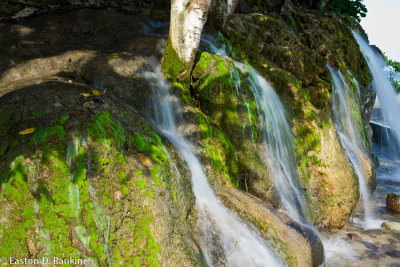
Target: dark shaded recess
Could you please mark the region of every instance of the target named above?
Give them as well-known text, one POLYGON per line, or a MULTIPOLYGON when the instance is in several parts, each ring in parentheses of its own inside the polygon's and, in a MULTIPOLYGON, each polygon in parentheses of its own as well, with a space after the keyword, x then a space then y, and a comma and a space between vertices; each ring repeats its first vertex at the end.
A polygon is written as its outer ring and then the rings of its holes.
MULTIPOLYGON (((94 87, 100 90, 107 90, 107 96, 115 102, 128 105, 139 112, 144 118, 148 117, 148 106, 151 93, 148 82, 139 76, 120 76, 109 63, 110 54, 117 54, 120 59, 131 59, 135 57, 155 56, 160 60, 162 56, 162 51, 158 45, 158 41, 165 41, 168 35, 168 20, 154 19, 141 15, 125 15, 113 9, 92 9, 84 8, 57 14, 45 14, 40 16, 27 18, 23 24, 14 22, 0 23, 0 50, 4 52, 0 54, 0 77, 11 68, 34 59, 45 58, 61 55, 69 51, 80 50, 88 50, 96 52, 94 56, 80 67, 86 71, 66 70, 60 71, 52 80, 33 86, 24 87, 4 95, 0 96, 0 107, 11 105, 21 106, 17 116, 9 123, 10 130, 4 135, 0 134, 0 138, 10 138, 25 128, 41 126, 45 127, 61 115, 72 111, 82 92, 89 92, 94 87), (50 107, 55 103, 55 99, 47 101, 48 95, 68 96, 64 101, 70 101, 62 106, 71 107, 44 113, 42 117, 32 119, 28 116, 33 111, 37 112, 38 104, 41 108, 50 107), (22 25, 30 30, 28 34, 18 34, 14 28, 22 25), (73 87, 75 83, 83 84, 84 86, 73 87), (68 88, 58 89, 60 85, 64 85, 68 88), (156 27, 149 29, 149 25, 156 25, 156 27), (68 86, 68 80, 72 80, 72 84, 68 86), (27 101, 34 101, 30 105, 27 101)), ((194 122, 197 115, 186 108, 182 115, 186 122, 194 122)), ((202 132, 192 132, 190 138, 198 140, 202 137, 202 132)), ((140 68, 146 69, 147 60, 139 60, 140 68)), ((7 147, 5 155, 13 150, 7 147)), ((173 89, 175 93, 180 94, 179 89, 173 89)), ((90 117, 81 121, 90 121, 90 117)), ((211 157, 203 160, 212 161, 211 157)), ((77 59, 72 59, 73 64, 77 59)))
POLYGON ((254 12, 269 13, 281 13, 282 7, 286 4, 292 4, 298 7, 309 9, 321 9, 321 4, 325 1, 317 0, 261 0, 240 0, 237 9, 237 13, 250 13, 254 12))
POLYGON ((78 2, 74 0, 2 0, 0 3, 0 22, 2 17, 6 19, 10 19, 12 15, 26 8, 34 7, 38 9, 36 13, 47 13, 49 10, 60 11, 83 6, 90 7, 108 8, 107 7, 119 8, 130 13, 137 14, 142 14, 151 12, 151 10, 156 10, 163 9, 169 12, 171 0, 107 0, 99 1, 95 4, 90 3, 88 0, 78 2))
MULTIPOLYGON (((55 15, 50 14, 28 18, 22 23, 11 22, 5 23, 0 23, 0 52, 0 77, 9 69, 14 66, 30 60, 61 55, 69 51, 80 50, 88 50, 96 52, 97 56, 91 61, 102 60, 106 63, 109 54, 116 54, 120 57, 132 58, 134 56, 156 56, 160 58, 162 54, 157 50, 156 41, 167 37, 168 31, 168 22, 164 20, 151 19, 142 15, 124 15, 114 9, 79 9, 55 15), (18 26, 29 27, 29 33, 21 34, 18 30, 18 26), (155 23, 159 25, 150 31, 149 23, 155 23)), ((69 76, 74 77, 73 72, 69 76)), ((73 64, 75 59, 71 59, 73 64)))

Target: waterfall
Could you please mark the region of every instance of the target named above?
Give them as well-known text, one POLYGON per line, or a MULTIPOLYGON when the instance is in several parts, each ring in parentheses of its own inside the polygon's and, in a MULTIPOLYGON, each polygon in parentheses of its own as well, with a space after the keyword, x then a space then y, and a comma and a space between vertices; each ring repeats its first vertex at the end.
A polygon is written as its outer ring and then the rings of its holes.
POLYGON ((361 51, 367 62, 373 78, 372 85, 377 94, 380 105, 380 107, 385 125, 390 127, 392 135, 387 135, 387 140, 390 147, 390 154, 398 159, 400 158, 400 106, 397 98, 397 94, 391 82, 384 71, 386 64, 383 57, 376 51, 356 32, 352 31, 354 36, 358 43, 361 51))
POLYGON ((274 181, 275 186, 280 196, 282 203, 290 217, 303 224, 307 223, 305 216, 305 207, 303 199, 299 189, 296 163, 294 155, 294 143, 292 133, 286 116, 286 112, 279 98, 272 87, 268 83, 255 69, 247 65, 240 64, 240 67, 248 70, 250 75, 246 78, 251 89, 257 104, 260 122, 260 126, 263 132, 264 148, 269 169, 274 181))
POLYGON ((369 194, 365 176, 367 172, 362 161, 362 159, 366 153, 362 141, 363 140, 357 120, 354 115, 354 111, 357 107, 354 102, 355 97, 346 82, 342 74, 339 70, 335 70, 332 66, 328 65, 332 80, 332 107, 336 129, 337 129, 339 139, 344 150, 353 167, 359 182, 360 195, 363 201, 364 214, 364 222, 362 223, 364 227, 369 228, 380 227, 374 222, 377 222, 373 213, 371 206, 369 194))
MULTIPOLYGON (((266 158, 266 164, 268 168, 277 190, 282 204, 286 211, 288 216, 299 223, 307 233, 309 237, 313 239, 316 247, 321 246, 324 254, 325 254, 321 236, 309 221, 308 212, 304 198, 300 190, 298 179, 297 168, 295 157, 293 135, 286 114, 284 107, 271 85, 251 66, 235 61, 236 69, 233 69, 231 77, 237 79, 233 81, 237 90, 240 93, 240 78, 239 71, 245 73, 246 81, 251 91, 256 102, 264 146, 264 151, 266 158)), ((211 52, 223 56, 228 57, 227 48, 224 46, 218 46, 215 38, 209 35, 205 35, 202 40, 205 47, 211 52)), ((238 92, 238 100, 240 101, 240 97, 238 92)), ((230 50, 230 55, 234 52, 230 50)))
POLYGON ((203 227, 204 240, 201 246, 208 265, 212 266, 216 264, 215 258, 223 258, 227 266, 279 266, 284 264, 275 256, 271 247, 259 234, 256 230, 250 228, 240 220, 218 200, 208 182, 199 160, 196 156, 191 147, 192 146, 179 132, 178 127, 183 125, 183 121, 178 100, 169 91, 168 84, 162 74, 160 65, 153 60, 149 60, 152 62, 149 70, 142 74, 152 87, 153 98, 151 104, 151 120, 158 129, 171 143, 181 154, 185 160, 192 174, 192 186, 195 197, 199 213, 199 220, 203 227), (221 248, 223 255, 220 253, 221 248))
MULTIPOLYGON (((237 68, 243 72, 247 72, 247 82, 252 92, 257 105, 258 113, 264 141, 264 152, 267 160, 267 164, 276 188, 279 194, 281 202, 290 217, 305 226, 309 226, 305 215, 307 214, 306 209, 302 195, 299 189, 296 161, 295 160, 293 136, 286 116, 286 112, 279 98, 271 86, 253 67, 239 62, 235 62, 237 68)), ((226 47, 219 47, 215 44, 217 43, 213 36, 205 35, 202 40, 211 52, 223 56, 227 56, 226 47)), ((240 87, 240 80, 239 75, 231 75, 237 78, 240 87)), ((314 229, 308 227, 315 233, 314 229)))

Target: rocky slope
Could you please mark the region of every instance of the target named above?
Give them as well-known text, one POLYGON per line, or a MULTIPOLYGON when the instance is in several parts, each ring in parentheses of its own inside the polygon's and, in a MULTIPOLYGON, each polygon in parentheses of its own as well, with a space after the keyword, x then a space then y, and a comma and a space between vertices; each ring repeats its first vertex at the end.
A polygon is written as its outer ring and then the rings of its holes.
MULTIPOLYGON (((191 188, 190 174, 184 161, 168 141, 157 133, 149 120, 148 105, 151 98, 151 85, 141 75, 153 59, 160 61, 168 36, 168 8, 155 2, 149 7, 142 1, 125 1, 137 4, 141 15, 125 14, 116 9, 61 9, 57 12, 0 24, 0 109, 0 230, 0 251, 5 251, 5 256, 38 258, 47 256, 88 258, 101 265, 195 266, 204 264, 199 242, 202 230, 197 221, 195 201, 191 188), (35 128, 34 132, 22 135, 19 131, 35 128)), ((301 9, 287 1, 277 9, 241 7, 220 35, 219 42, 225 45, 233 59, 252 64, 274 87, 286 107, 294 134, 300 184, 308 200, 311 219, 320 227, 339 228, 344 226, 358 201, 358 184, 352 169, 339 143, 332 120, 329 101, 332 84, 325 64, 330 63, 346 73, 348 69, 361 85, 360 124, 364 130, 365 144, 369 144, 368 118, 374 99, 369 88, 370 74, 348 27, 356 27, 341 16, 301 9)), ((323 259, 320 243, 313 234, 288 218, 280 208, 279 198, 265 163, 262 141, 254 100, 249 92, 243 92, 249 104, 249 111, 232 91, 232 60, 202 51, 198 55, 191 77, 191 88, 185 88, 176 77, 170 76, 172 90, 179 97, 186 123, 182 131, 194 144, 210 183, 223 203, 250 225, 254 225, 277 252, 290 266, 317 266, 323 259)), ((365 164, 371 166, 370 181, 375 180, 372 166, 366 154, 365 164)), ((164 62, 164 68, 176 70, 175 62, 164 62)), ((4 9, 4 3, 0 12, 9 14, 16 9, 4 9)), ((208 31, 216 35, 210 24, 208 31)))
MULTIPOLYGON (((351 33, 350 28, 358 26, 335 14, 300 9, 286 1, 279 13, 267 13, 234 14, 223 33, 221 40, 227 46, 231 57, 243 62, 247 62, 258 69, 271 83, 280 96, 288 112, 294 134, 299 173, 302 178, 302 184, 308 196, 311 215, 316 223, 329 227, 342 227, 347 221, 358 200, 358 187, 357 180, 336 136, 336 132, 332 119, 330 103, 331 81, 326 67, 328 63, 334 65, 347 74, 348 82, 355 91, 353 76, 360 84, 360 99, 355 99, 361 108, 352 112, 358 113, 360 127, 363 132, 365 147, 369 150, 371 133, 368 123, 375 97, 369 85, 371 80, 368 68, 351 33)), ((214 122, 222 127, 233 140, 243 138, 232 125, 233 122, 239 125, 248 120, 244 117, 236 118, 231 116, 232 108, 238 115, 245 107, 236 107, 237 102, 226 88, 225 94, 221 95, 220 86, 210 82, 212 76, 226 84, 229 79, 229 70, 224 73, 212 62, 219 59, 213 57, 205 72, 206 79, 201 79, 201 69, 207 56, 203 55, 193 73, 193 78, 198 78, 197 95, 205 113, 210 115, 219 114, 214 122)), ((267 195, 265 191, 273 190, 270 179, 255 168, 254 173, 260 175, 250 180, 250 188, 255 188, 254 193, 271 201, 271 194, 267 195), (260 183, 267 185, 264 190, 260 183)), ((375 175, 369 155, 365 155, 364 163, 370 171, 366 175, 372 188, 375 184, 375 175)), ((242 139, 238 142, 245 152, 249 150, 242 139)), ((245 155, 242 162, 250 159, 245 155)), ((252 118, 258 118, 253 113, 252 118)), ((246 174, 238 177, 248 177, 246 174)))

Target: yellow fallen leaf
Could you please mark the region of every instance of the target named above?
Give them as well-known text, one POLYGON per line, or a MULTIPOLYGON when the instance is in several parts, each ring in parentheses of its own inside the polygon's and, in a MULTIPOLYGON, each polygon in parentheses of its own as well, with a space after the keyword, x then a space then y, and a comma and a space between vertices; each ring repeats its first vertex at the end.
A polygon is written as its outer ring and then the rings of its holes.
POLYGON ((151 162, 149 158, 145 155, 143 154, 139 154, 139 159, 143 166, 148 167, 152 166, 151 165, 151 162))
POLYGON ((85 97, 89 97, 93 95, 86 93, 81 93, 81 95, 85 97))
POLYGON ((26 129, 22 131, 19 132, 20 135, 24 135, 29 134, 35 131, 37 129, 35 128, 30 128, 26 129))
POLYGON ((103 94, 103 93, 95 89, 93 89, 92 92, 93 95, 98 96, 102 94, 103 94))

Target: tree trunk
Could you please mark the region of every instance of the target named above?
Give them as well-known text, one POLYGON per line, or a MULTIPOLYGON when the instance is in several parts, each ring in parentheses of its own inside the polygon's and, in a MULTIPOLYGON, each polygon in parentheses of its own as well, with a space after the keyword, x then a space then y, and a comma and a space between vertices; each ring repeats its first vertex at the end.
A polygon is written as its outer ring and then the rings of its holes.
POLYGON ((222 26, 226 23, 229 17, 234 11, 239 0, 172 0, 171 5, 171 13, 169 39, 164 50, 163 67, 165 73, 173 79, 177 79, 186 89, 190 84, 190 75, 195 61, 196 53, 200 43, 201 33, 206 22, 211 5, 213 1, 213 13, 219 19, 218 23, 222 26))
POLYGON ((203 28, 207 20, 207 16, 209 11, 212 0, 172 0, 171 7, 170 36, 170 40, 172 47, 176 52, 178 56, 187 66, 187 69, 190 73, 198 47, 200 43, 200 39, 203 28))

